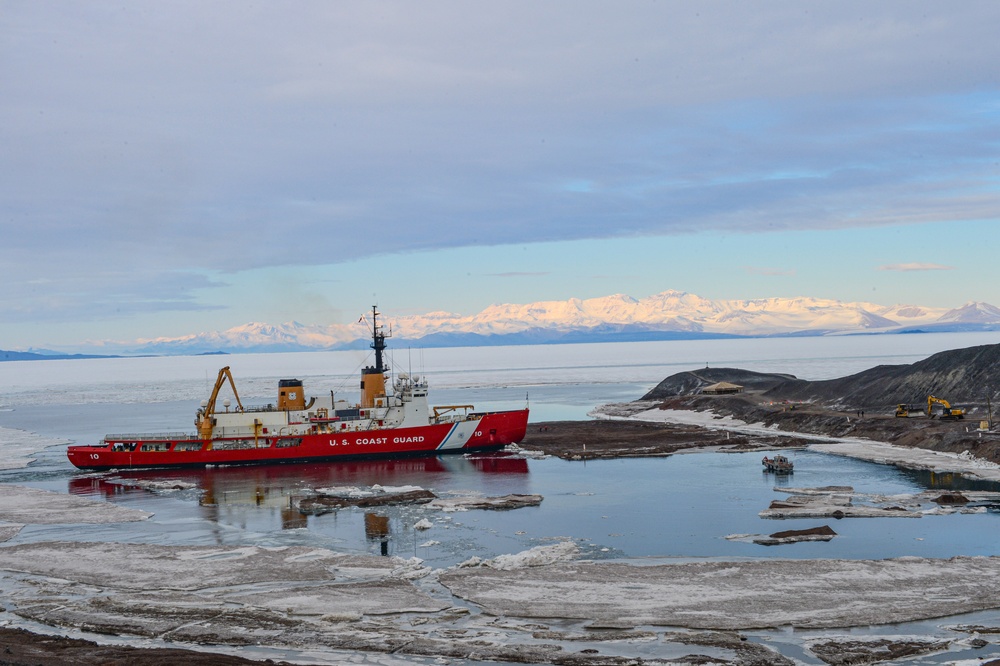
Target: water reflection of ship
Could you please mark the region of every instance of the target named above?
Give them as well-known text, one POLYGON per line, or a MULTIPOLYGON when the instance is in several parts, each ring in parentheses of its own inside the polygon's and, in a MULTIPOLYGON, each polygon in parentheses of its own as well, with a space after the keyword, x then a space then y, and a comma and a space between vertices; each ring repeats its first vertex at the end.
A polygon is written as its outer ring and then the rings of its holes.
POLYGON ((900 473, 914 482, 929 489, 938 489, 962 491, 1000 492, 1000 482, 970 478, 954 472, 939 472, 924 470, 913 470, 901 469, 900 473))
POLYGON ((389 556, 389 546, 390 530, 389 517, 367 512, 364 517, 365 519, 365 529, 366 539, 371 542, 375 542, 380 544, 380 552, 382 556, 389 556))
MULTIPOLYGON (((98 476, 72 477, 69 482, 69 493, 83 495, 99 494, 112 496, 159 487, 193 488, 202 492, 198 503, 209 511, 205 518, 218 521, 217 509, 223 506, 254 506, 279 510, 283 529, 306 528, 308 519, 293 506, 293 498, 301 496, 305 491, 340 486, 370 487, 376 485, 433 487, 442 475, 473 476, 486 475, 509 475, 514 479, 529 472, 527 460, 501 454, 476 456, 458 456, 363 460, 277 465, 161 470, 130 470, 98 476)), ((514 489, 504 492, 519 492, 514 489)))

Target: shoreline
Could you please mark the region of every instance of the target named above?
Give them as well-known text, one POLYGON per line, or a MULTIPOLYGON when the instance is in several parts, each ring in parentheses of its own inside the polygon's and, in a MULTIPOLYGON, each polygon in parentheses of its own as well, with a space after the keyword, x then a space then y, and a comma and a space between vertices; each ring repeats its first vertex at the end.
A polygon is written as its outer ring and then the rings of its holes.
POLYGON ((592 411, 590 421, 561 421, 532 424, 520 446, 525 451, 555 456, 567 460, 588 460, 698 452, 702 451, 745 452, 778 449, 806 449, 914 470, 959 474, 978 481, 1000 482, 1000 433, 970 431, 969 423, 921 421, 876 415, 860 418, 844 413, 810 407, 769 406, 765 407, 746 399, 744 409, 732 407, 738 400, 696 399, 605 404, 592 411), (756 422, 742 417, 762 417, 756 422))
POLYGON ((708 428, 701 425, 667 421, 657 421, 615 416, 584 421, 559 421, 529 424, 529 430, 518 448, 526 453, 548 455, 567 460, 588 460, 660 456, 711 449, 729 452, 743 452, 783 448, 804 448, 808 441, 796 434, 772 433, 751 434, 708 428))

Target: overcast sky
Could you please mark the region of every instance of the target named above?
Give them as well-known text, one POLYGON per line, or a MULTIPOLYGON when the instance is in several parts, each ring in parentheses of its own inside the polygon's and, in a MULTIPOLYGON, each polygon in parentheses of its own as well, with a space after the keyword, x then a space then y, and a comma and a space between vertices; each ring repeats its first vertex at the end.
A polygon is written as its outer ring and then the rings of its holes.
POLYGON ((121 340, 223 329, 252 321, 352 322, 374 302, 393 315, 443 310, 470 315, 494 303, 684 290, 710 298, 801 296, 945 306, 977 300, 1000 304, 997 231, 1000 213, 1000 3, 994 2, 534 2, 68 2, 4 0, 0 14, 0 349, 65 346, 86 340, 121 340))

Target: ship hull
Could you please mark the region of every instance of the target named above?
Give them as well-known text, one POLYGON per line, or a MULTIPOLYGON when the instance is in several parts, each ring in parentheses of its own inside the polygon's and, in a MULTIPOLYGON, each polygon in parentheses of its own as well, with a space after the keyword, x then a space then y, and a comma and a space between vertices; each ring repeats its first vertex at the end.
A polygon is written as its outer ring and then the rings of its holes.
POLYGON ((76 468, 91 470, 269 464, 347 459, 433 455, 495 449, 521 441, 526 433, 528 409, 483 414, 480 418, 420 426, 331 433, 305 433, 293 436, 263 436, 251 439, 239 438, 203 440, 192 437, 119 436, 106 438, 102 444, 95 446, 70 446, 67 451, 68 459, 76 468))

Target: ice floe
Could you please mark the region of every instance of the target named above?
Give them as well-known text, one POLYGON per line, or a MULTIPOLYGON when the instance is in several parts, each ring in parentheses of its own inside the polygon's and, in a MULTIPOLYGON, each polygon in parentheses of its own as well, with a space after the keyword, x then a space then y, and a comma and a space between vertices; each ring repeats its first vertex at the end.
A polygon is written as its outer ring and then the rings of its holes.
POLYGON ((177 479, 139 479, 113 478, 106 479, 109 484, 138 488, 152 492, 159 493, 164 493, 195 489, 197 484, 177 479))
POLYGON ((518 444, 513 443, 506 446, 503 451, 512 454, 512 457, 531 459, 545 459, 551 457, 540 451, 522 449, 518 444))
POLYGON ((0 525, 0 542, 6 541, 17 535, 23 527, 23 525, 15 524, 10 525, 0 525))
POLYGON ((218 547, 164 546, 144 544, 114 543, 42 542, 0 548, 0 569, 70 580, 86 584, 119 589, 147 590, 152 589, 187 591, 221 587, 249 585, 271 580, 306 582, 330 582, 339 578, 338 572, 363 564, 366 578, 384 578, 401 563, 391 558, 364 558, 304 547, 268 548, 254 546, 218 547))
POLYGON ((367 490, 356 487, 335 487, 318 489, 312 496, 297 498, 292 502, 301 514, 321 515, 346 507, 368 507, 404 504, 419 504, 428 502, 436 497, 432 492, 416 486, 384 487, 376 485, 367 490))
POLYGON ((963 493, 929 490, 919 493, 888 495, 868 493, 857 493, 850 486, 827 486, 814 488, 775 487, 774 491, 790 494, 787 498, 774 500, 769 507, 758 514, 764 518, 789 518, 822 517, 844 518, 859 517, 903 517, 918 518, 925 515, 939 515, 983 513, 987 511, 987 504, 997 504, 1000 499, 1000 493, 987 491, 970 491, 963 493))
POLYGON ((51 446, 70 444, 69 440, 47 438, 34 433, 18 429, 0 427, 0 452, 2 456, 0 460, 0 470, 24 468, 36 459, 33 455, 51 446))
POLYGON ((532 494, 509 494, 509 495, 490 497, 471 496, 433 499, 424 506, 428 508, 437 509, 448 512, 477 509, 486 510, 506 510, 539 505, 543 499, 542 495, 532 494))
POLYGON ((726 536, 726 540, 751 542, 760 545, 770 546, 781 545, 803 542, 830 541, 836 536, 836 532, 824 525, 820 527, 801 530, 790 530, 773 533, 769 535, 751 534, 735 534, 726 536))
POLYGON ((851 496, 843 494, 812 494, 808 495, 795 495, 779 500, 774 500, 768 508, 758 514, 763 518, 787 518, 822 517, 845 518, 899 517, 918 518, 923 514, 897 506, 870 506, 853 504, 851 496))
POLYGON ((33 488, 7 485, 0 485, 0 520, 28 524, 68 524, 91 523, 96 524, 138 521, 148 519, 152 514, 142 511, 70 495, 62 494, 33 488))
POLYGON ((540 546, 518 553, 501 555, 494 558, 485 560, 474 557, 459 564, 459 568, 484 567, 504 571, 509 571, 531 567, 539 567, 572 560, 579 556, 579 548, 572 541, 562 541, 555 544, 540 546))
POLYGON ((808 650, 831 666, 846 666, 895 660, 942 651, 948 648, 951 641, 935 638, 912 636, 884 636, 865 638, 854 636, 827 636, 811 640, 806 643, 808 650))
POLYGON ((488 613, 536 618, 551 617, 605 620, 629 623, 633 626, 646 624, 732 630, 781 626, 810 627, 840 627, 904 622, 1000 607, 1000 558, 962 557, 940 560, 910 557, 875 561, 824 560, 762 560, 729 562, 707 561, 639 567, 620 563, 579 563, 509 570, 461 568, 441 574, 439 579, 452 593, 482 606, 488 613))

